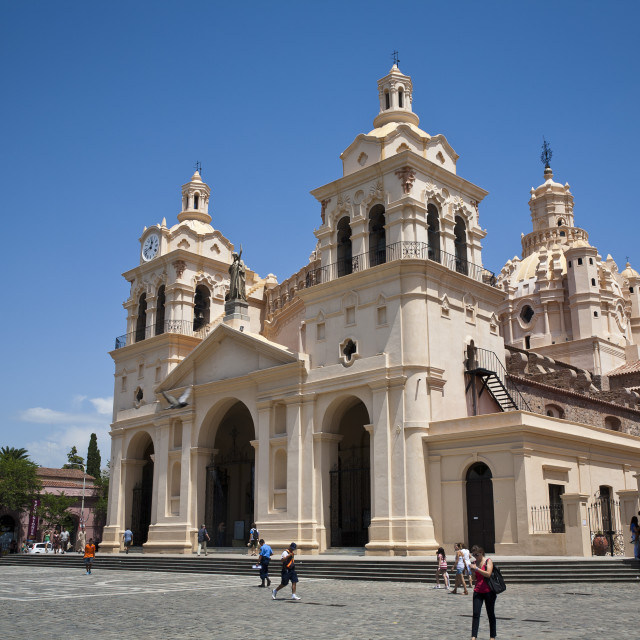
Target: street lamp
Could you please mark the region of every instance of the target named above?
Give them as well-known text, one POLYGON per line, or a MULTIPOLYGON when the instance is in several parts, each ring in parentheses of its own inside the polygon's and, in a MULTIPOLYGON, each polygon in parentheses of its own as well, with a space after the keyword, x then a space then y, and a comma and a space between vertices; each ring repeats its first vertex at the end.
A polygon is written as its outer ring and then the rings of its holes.
POLYGON ((85 527, 84 522, 84 508, 85 494, 85 490, 86 472, 85 465, 81 463, 77 463, 82 467, 83 475, 83 486, 82 497, 81 510, 80 519, 81 527, 85 527))

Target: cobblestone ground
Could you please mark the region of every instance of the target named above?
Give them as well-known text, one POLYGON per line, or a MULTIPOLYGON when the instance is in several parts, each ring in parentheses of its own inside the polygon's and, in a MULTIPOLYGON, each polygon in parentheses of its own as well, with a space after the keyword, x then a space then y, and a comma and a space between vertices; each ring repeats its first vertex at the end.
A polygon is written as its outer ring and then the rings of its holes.
MULTIPOLYGON (((470 638, 471 596, 449 595, 444 589, 434 590, 431 585, 303 579, 298 586, 299 602, 290 601, 290 587, 284 588, 274 602, 268 589, 258 588, 259 580, 248 577, 100 570, 98 561, 91 576, 87 576, 79 561, 77 569, 3 566, 0 590, 0 636, 7 638, 134 638, 197 638, 234 639, 273 638, 285 640, 415 638, 430 640, 470 638)), ((640 627, 640 583, 617 585, 604 584, 548 585, 512 585, 497 598, 498 638, 618 640, 636 636, 640 627)), ((479 638, 488 639, 488 622, 483 611, 479 638)))

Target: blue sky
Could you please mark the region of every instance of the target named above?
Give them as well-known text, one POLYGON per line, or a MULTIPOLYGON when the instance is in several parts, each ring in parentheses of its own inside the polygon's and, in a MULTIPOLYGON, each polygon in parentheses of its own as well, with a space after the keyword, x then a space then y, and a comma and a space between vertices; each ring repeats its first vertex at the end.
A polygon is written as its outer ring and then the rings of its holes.
POLYGON ((3 228, 2 274, 6 278, 2 319, 4 401, 0 410, 0 445, 25 446, 40 465, 62 466, 73 443, 85 456, 91 431, 97 431, 104 462, 109 456, 108 430, 114 367, 108 354, 116 336, 124 333, 127 284, 120 274, 138 263, 141 230, 163 219, 174 225, 180 205, 180 185, 188 180, 198 159, 213 193, 210 208, 214 227, 243 248, 247 264, 261 275, 273 272, 282 280, 305 264, 314 245, 320 210, 308 191, 341 176, 340 154, 360 132, 369 132, 378 108, 376 81, 390 69, 392 50, 400 51, 400 69, 414 78, 414 107, 426 132, 445 135, 459 155, 458 174, 491 192, 480 207, 481 225, 488 230, 483 253, 485 266, 495 271, 520 250, 520 233, 531 229, 528 205, 529 189, 543 182, 539 157, 543 134, 552 145, 555 180, 569 182, 576 200, 575 224, 589 230, 591 243, 623 265, 627 254, 639 269, 636 183, 640 169, 638 2, 614 2, 364 2, 29 2, 0 3, 0 66, 3 90, 0 105, 0 200, 3 228))

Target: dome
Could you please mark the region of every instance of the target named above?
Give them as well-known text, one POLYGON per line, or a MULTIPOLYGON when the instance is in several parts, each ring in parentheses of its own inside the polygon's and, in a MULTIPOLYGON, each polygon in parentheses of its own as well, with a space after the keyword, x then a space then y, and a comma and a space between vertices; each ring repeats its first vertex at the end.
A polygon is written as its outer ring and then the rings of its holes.
POLYGON ((620 273, 621 276, 627 279, 638 278, 640 278, 640 273, 631 267, 630 263, 628 262, 627 261, 625 269, 620 273))

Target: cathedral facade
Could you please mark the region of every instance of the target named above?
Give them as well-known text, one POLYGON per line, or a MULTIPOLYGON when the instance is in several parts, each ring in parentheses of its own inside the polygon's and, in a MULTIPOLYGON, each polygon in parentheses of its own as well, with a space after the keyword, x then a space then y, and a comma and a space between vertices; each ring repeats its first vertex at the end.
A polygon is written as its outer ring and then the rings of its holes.
MULTIPOLYGON (((593 501, 606 497, 624 519, 637 508, 640 461, 640 397, 631 389, 618 427, 559 416, 532 402, 541 384, 532 378, 541 372, 568 380, 589 375, 584 397, 596 392, 603 373, 625 364, 634 372, 638 340, 638 285, 629 266, 621 275, 588 245, 586 233, 573 226, 573 201, 568 188, 553 182, 551 173, 531 197, 534 233, 523 239, 524 258, 512 260, 498 277, 483 267, 479 204, 488 193, 456 174, 457 155, 444 136, 426 134, 413 110, 412 81, 395 66, 378 83, 379 110, 370 133, 359 135, 342 154, 343 176, 313 191, 322 213, 310 262, 280 284, 273 275, 262 277, 244 266, 240 250, 210 225, 210 189, 197 171, 182 188, 182 207, 174 227, 164 221, 143 231, 139 265, 124 274, 132 289, 126 303, 127 333, 116 340, 109 513, 100 550, 119 552, 124 529, 132 528, 135 543, 149 551, 192 553, 198 527, 204 522, 218 546, 244 546, 253 521, 273 547, 295 540, 304 554, 340 547, 364 548, 368 555, 420 555, 461 540, 501 554, 589 554, 596 527, 589 524, 593 501), (580 344, 591 330, 597 337, 600 360, 592 367, 593 352, 580 344), (568 271, 581 258, 587 280, 568 271), (228 295, 237 289, 240 268, 243 294, 228 295), (602 317, 591 322, 596 307, 602 317)), ((590 398, 604 414, 620 407, 614 401, 590 398)))

